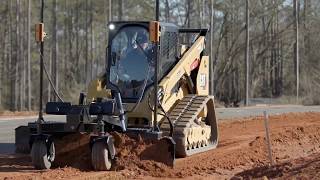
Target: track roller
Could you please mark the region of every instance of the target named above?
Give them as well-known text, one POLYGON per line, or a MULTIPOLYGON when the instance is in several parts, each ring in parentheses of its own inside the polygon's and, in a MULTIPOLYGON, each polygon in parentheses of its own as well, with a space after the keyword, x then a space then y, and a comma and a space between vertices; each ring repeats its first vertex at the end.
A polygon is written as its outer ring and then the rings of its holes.
POLYGON ((40 170, 41 169, 50 169, 50 168, 55 157, 55 147, 53 142, 51 142, 48 144, 43 140, 35 140, 32 145, 31 154, 32 162, 35 168, 40 170))
POLYGON ((111 159, 109 156, 109 154, 106 143, 102 141, 95 141, 92 147, 91 156, 92 165, 95 171, 96 170, 101 171, 110 170, 111 166, 111 159))

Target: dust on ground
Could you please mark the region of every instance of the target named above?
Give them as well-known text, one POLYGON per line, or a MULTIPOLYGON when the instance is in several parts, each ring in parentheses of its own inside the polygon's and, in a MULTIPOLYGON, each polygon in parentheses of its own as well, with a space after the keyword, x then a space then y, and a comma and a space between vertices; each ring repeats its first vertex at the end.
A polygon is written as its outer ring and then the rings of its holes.
POLYGON ((270 117, 270 126, 272 147, 275 164, 271 166, 268 159, 263 117, 259 117, 219 122, 219 145, 217 149, 176 160, 174 168, 169 167, 162 163, 150 160, 144 159, 142 155, 146 148, 151 146, 152 143, 143 142, 138 139, 133 139, 121 134, 115 135, 115 138, 120 137, 121 141, 116 144, 117 152, 117 159, 113 171, 105 172, 93 172, 90 166, 90 150, 87 145, 79 144, 79 148, 72 150, 75 151, 67 156, 73 155, 71 163, 55 165, 52 170, 40 171, 34 170, 31 165, 30 157, 23 155, 0 155, 0 179, 33 179, 36 177, 43 179, 54 179, 52 178, 65 179, 79 178, 86 179, 97 179, 102 178, 107 179, 164 178, 172 178, 209 179, 216 178, 251 179, 275 178, 286 179, 294 177, 307 178, 305 179, 320 177, 320 113, 290 113, 270 117))

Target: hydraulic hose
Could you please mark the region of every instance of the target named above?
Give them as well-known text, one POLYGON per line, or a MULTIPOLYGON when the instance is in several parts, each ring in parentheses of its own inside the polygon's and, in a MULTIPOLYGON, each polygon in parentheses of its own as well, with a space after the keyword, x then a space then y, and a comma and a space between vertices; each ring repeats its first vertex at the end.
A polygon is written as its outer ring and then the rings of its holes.
MULTIPOLYGON (((50 77, 46 67, 44 63, 43 66, 43 68, 49 82, 52 89, 53 89, 54 93, 58 98, 61 102, 65 102, 64 101, 58 93, 55 87, 54 86, 54 85, 50 77)), ((41 51, 39 51, 41 56, 43 57, 43 53, 42 55, 41 51)))

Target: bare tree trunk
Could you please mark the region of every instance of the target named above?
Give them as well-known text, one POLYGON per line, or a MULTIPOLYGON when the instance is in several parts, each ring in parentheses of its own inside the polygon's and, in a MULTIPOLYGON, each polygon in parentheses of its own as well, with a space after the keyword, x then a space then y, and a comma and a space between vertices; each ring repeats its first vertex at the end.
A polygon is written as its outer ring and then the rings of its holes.
POLYGON ((273 44, 274 46, 273 41, 274 43, 273 36, 273 21, 272 19, 271 25, 270 34, 269 38, 272 45, 270 49, 270 81, 271 95, 273 98, 274 92, 274 66, 275 66, 274 59, 274 49, 273 44))
POLYGON ((169 1, 167 0, 165 0, 165 22, 169 22, 170 20, 170 10, 169 1))
POLYGON ((15 60, 15 64, 13 65, 14 69, 14 80, 15 92, 14 90, 15 95, 14 96, 15 98, 14 105, 16 111, 18 108, 19 87, 18 81, 19 73, 19 60, 20 56, 19 45, 19 12, 20 0, 16 0, 16 49, 15 60))
POLYGON ((246 78, 245 83, 246 81, 245 90, 246 91, 245 98, 245 105, 248 106, 249 104, 249 49, 250 43, 249 38, 250 40, 249 27, 249 9, 249 0, 246 0, 246 54, 245 52, 246 63, 245 70, 246 74, 246 78))
MULTIPOLYGON (((91 35, 90 42, 91 40, 90 45, 90 62, 91 66, 90 75, 92 81, 93 77, 93 73, 94 59, 94 43, 93 45, 94 40, 93 25, 94 21, 93 23, 93 15, 94 15, 92 11, 90 11, 90 33, 91 35)), ((109 23, 111 20, 111 7, 110 9, 111 4, 111 0, 109 0, 109 23)), ((91 9, 93 9, 93 4, 91 0, 91 9)))
POLYGON ((284 52, 283 43, 281 40, 280 45, 280 55, 281 53, 280 58, 280 64, 281 62, 280 68, 281 66, 280 71, 280 79, 281 81, 280 80, 281 86, 281 93, 283 93, 283 71, 284 67, 283 63, 284 59, 284 54, 283 56, 284 52))
MULTIPOLYGON (((52 79, 52 80, 56 90, 58 91, 59 87, 58 86, 58 57, 58 48, 57 31, 57 19, 56 15, 57 11, 57 0, 53 0, 52 11, 52 49, 52 61, 51 59, 52 65, 52 75, 50 72, 52 79)), ((57 98, 53 93, 52 98, 52 100, 56 102, 57 98)))
POLYGON ((198 27, 200 27, 201 29, 202 23, 202 0, 197 0, 197 9, 196 13, 197 11, 197 16, 198 18, 196 19, 200 19, 196 22, 198 22, 198 27))
POLYGON ((299 100, 299 89, 300 81, 299 76, 300 71, 299 69, 300 65, 299 60, 299 16, 298 12, 299 6, 298 0, 295 0, 294 3, 296 5, 294 5, 295 25, 295 36, 296 40, 295 45, 295 51, 296 69, 296 101, 298 104, 299 100))
POLYGON ((108 19, 109 17, 109 22, 113 20, 112 15, 112 0, 109 0, 109 8, 108 13, 109 11, 108 19))
MULTIPOLYGON (((68 65, 71 63, 71 64, 75 62, 73 61, 76 61, 73 54, 73 43, 72 45, 73 38, 72 40, 73 34, 73 23, 74 25, 72 18, 69 18, 68 23, 68 52, 69 52, 68 62, 66 62, 66 69, 70 70, 68 71, 66 71, 67 78, 67 82, 71 82, 72 81, 72 77, 74 72, 74 67, 68 65)), ((67 89, 73 88, 72 87, 73 83, 68 83, 68 87, 67 89)), ((73 14, 73 12, 72 8, 69 8, 69 14, 73 14)))
MULTIPOLYGON (((13 47, 12 47, 14 42, 13 41, 13 37, 14 33, 10 33, 9 36, 10 47, 9 60, 9 69, 10 87, 10 110, 13 111, 15 110, 15 95, 15 88, 14 77, 14 73, 13 66, 14 68, 13 53, 13 47)), ((10 0, 9 11, 9 32, 12 32, 13 28, 13 21, 12 12, 11 12, 13 8, 12 1, 10 0)))
MULTIPOLYGON (((4 72, 4 68, 6 61, 6 28, 4 28, 4 33, 2 37, 1 36, 0 41, 2 41, 3 42, 2 47, 2 57, 1 55, 2 61, 0 61, 0 84, 4 85, 4 78, 3 80, 4 72)), ((0 86, 0 110, 2 107, 2 94, 4 86, 0 86)), ((7 24, 5 23, 4 23, 5 25, 7 24)))
MULTIPOLYGON (((10 81, 11 79, 10 74, 11 64, 10 53, 11 55, 10 50, 11 36, 9 32, 10 32, 11 28, 11 22, 9 22, 9 20, 11 12, 10 8, 10 4, 7 0, 6 3, 6 5, 8 10, 6 16, 6 21, 5 23, 7 32, 5 32, 5 45, 6 43, 5 50, 5 62, 4 71, 3 71, 6 77, 5 79, 4 77, 4 81, 8 87, 7 87, 3 89, 4 93, 6 96, 6 101, 10 101, 10 93, 9 95, 10 89, 10 81)), ((10 104, 6 103, 6 108, 10 109, 11 102, 10 104)))
POLYGON ((26 52, 24 51, 25 43, 25 39, 23 35, 22 34, 27 31, 26 28, 26 22, 22 11, 21 7, 25 7, 25 1, 22 1, 19 8, 19 15, 21 18, 21 20, 20 25, 23 27, 20 27, 20 38, 19 36, 20 42, 20 50, 21 54, 20 59, 21 63, 20 64, 20 84, 19 82, 20 90, 20 110, 25 110, 26 85, 26 52))
POLYGON ((210 25, 210 60, 211 58, 210 65, 210 76, 211 74, 210 81, 210 94, 213 95, 214 95, 214 79, 215 67, 214 60, 213 49, 214 33, 214 2, 216 1, 212 0, 211 1, 211 6, 210 25))
MULTIPOLYGON (((270 52, 270 68, 271 66, 270 73, 270 80, 271 94, 272 98, 275 94, 275 83, 276 85, 275 78, 275 69, 276 65, 274 52, 275 49, 274 44, 275 46, 274 31, 274 19, 273 15, 271 19, 270 34, 270 41, 271 45, 270 52)), ((274 1, 272 1, 272 5, 273 5, 274 1)))
POLYGON ((205 0, 201 0, 201 10, 200 8, 201 12, 201 26, 199 27, 205 27, 205 0))
POLYGON ((310 49, 311 49, 310 36, 310 29, 308 24, 309 22, 309 18, 311 7, 312 0, 304 0, 304 17, 303 21, 304 29, 303 27, 304 33, 304 59, 309 59, 310 49))
MULTIPOLYGON (((190 28, 191 26, 191 18, 190 17, 192 5, 192 1, 191 0, 187 0, 187 12, 186 16, 187 28, 190 28)), ((190 36, 188 33, 187 35, 187 40, 188 44, 190 40, 190 36)))
MULTIPOLYGON (((4 87, 5 89, 4 83, 5 85, 5 79, 3 77, 5 76, 5 72, 6 60, 6 48, 7 50, 6 44, 7 22, 7 17, 5 14, 4 19, 4 27, 3 36, 0 37, 0 42, 2 42, 2 48, 1 46, 2 52, 2 57, 1 55, 2 61, 0 61, 0 85, 1 83, 0 90, 0 109, 2 109, 2 101, 3 95, 2 95, 4 87)), ((7 6, 6 7, 7 9, 7 6)))
MULTIPOLYGON (((95 76, 94 74, 95 78, 98 74, 99 70, 99 60, 98 62, 99 57, 98 59, 99 53, 99 41, 95 41, 96 39, 94 39, 93 42, 94 45, 92 46, 94 46, 95 56, 94 60, 96 65, 95 76)), ((95 31, 93 28, 93 35, 95 38, 95 31)), ((99 38, 99 37, 97 34, 97 38, 98 40, 99 38)))
MULTIPOLYGON (((264 54, 262 57, 262 67, 263 75, 262 96, 264 97, 268 97, 269 94, 268 93, 268 60, 264 52, 264 54)), ((264 48, 267 48, 268 34, 268 32, 266 20, 266 15, 263 15, 261 18, 261 23, 263 34, 263 41, 262 43, 264 48)), ((265 12, 266 7, 265 2, 266 1, 262 0, 260 1, 263 8, 263 14, 267 14, 265 12)))
MULTIPOLYGON (((63 66, 62 70, 64 78, 61 78, 61 84, 66 84, 66 83, 68 79, 68 73, 70 70, 68 68, 68 63, 71 59, 71 58, 68 53, 68 39, 70 38, 68 29, 69 27, 69 22, 68 18, 65 18, 64 21, 64 33, 66 36, 63 41, 64 47, 63 52, 64 50, 63 63, 62 61, 63 66)), ((65 13, 69 14, 68 6, 67 1, 68 0, 64 0, 64 9, 65 13)), ((65 90, 65 89, 69 87, 62 86, 61 89, 65 90)))
POLYGON ((191 6, 191 0, 186 0, 187 7, 186 8, 186 12, 187 10, 186 14, 186 18, 187 28, 190 28, 190 23, 191 19, 190 21, 191 6))
POLYGON ((85 3, 85 84, 87 85, 89 81, 89 70, 88 65, 89 67, 88 58, 88 49, 89 51, 88 44, 88 0, 86 0, 85 3))
POLYGON ((77 3, 77 7, 75 19, 75 27, 76 31, 75 33, 76 43, 75 52, 76 52, 75 56, 76 66, 74 67, 75 69, 75 74, 72 75, 76 77, 76 82, 80 83, 79 82, 81 81, 81 77, 82 77, 79 70, 80 64, 80 57, 79 40, 79 35, 80 27, 79 22, 80 14, 79 16, 80 12, 79 10, 80 6, 79 2, 78 0, 76 1, 77 3))
POLYGON ((28 13, 27 30, 27 80, 28 84, 27 93, 27 107, 30 112, 31 110, 31 77, 31 43, 30 45, 31 41, 30 38, 31 34, 30 30, 31 14, 31 0, 28 0, 28 13))
POLYGON ((121 21, 123 17, 122 18, 123 14, 123 4, 122 0, 118 0, 118 20, 121 21))
MULTIPOLYGON (((6 85, 9 80, 8 79, 8 72, 10 72, 7 67, 11 64, 8 63, 8 46, 7 48, 8 43, 7 39, 11 36, 9 35, 11 34, 7 35, 8 31, 8 13, 10 12, 9 7, 10 9, 9 4, 7 0, 5 5, 4 5, 6 9, 6 12, 3 16, 3 20, 2 25, 3 23, 3 35, 1 31, 0 40, 2 47, 1 46, 2 52, 2 57, 1 55, 2 60, 0 62, 0 85, 1 83, 0 90, 0 108, 6 109, 5 104, 6 106, 6 99, 7 101, 6 92, 7 87, 6 85)), ((1 27, 0 30, 2 29, 1 27)))
POLYGON ((281 96, 282 94, 282 87, 281 70, 281 64, 282 66, 281 57, 281 49, 280 42, 279 25, 279 4, 280 3, 276 2, 276 34, 276 47, 277 65, 277 96, 281 96))

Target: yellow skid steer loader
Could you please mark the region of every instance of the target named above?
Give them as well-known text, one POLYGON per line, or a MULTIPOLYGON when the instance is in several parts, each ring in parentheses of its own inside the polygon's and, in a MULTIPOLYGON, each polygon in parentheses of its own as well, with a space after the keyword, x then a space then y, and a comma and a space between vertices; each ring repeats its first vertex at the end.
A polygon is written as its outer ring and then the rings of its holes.
POLYGON ((106 56, 106 71, 90 83, 87 94, 80 94, 78 106, 67 102, 47 102, 46 107, 46 114, 65 115, 66 122, 32 122, 25 126, 16 127, 16 152, 31 152, 32 161, 36 169, 49 169, 54 161, 56 153, 55 140, 63 136, 78 133, 88 133, 92 135, 90 141, 92 166, 96 170, 109 170, 116 155, 112 132, 116 132, 140 136, 144 139, 154 139, 160 142, 159 147, 163 146, 166 150, 170 156, 164 162, 173 165, 175 157, 184 157, 216 148, 218 141, 217 119, 215 114, 214 97, 209 95, 209 57, 205 53, 205 37, 208 29, 180 29, 174 24, 155 21, 147 22, 109 22, 109 35, 106 56), (183 37, 190 41, 184 45, 179 42, 183 37))

